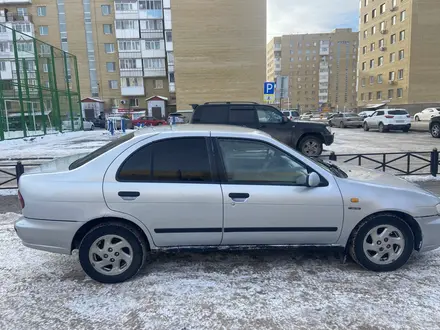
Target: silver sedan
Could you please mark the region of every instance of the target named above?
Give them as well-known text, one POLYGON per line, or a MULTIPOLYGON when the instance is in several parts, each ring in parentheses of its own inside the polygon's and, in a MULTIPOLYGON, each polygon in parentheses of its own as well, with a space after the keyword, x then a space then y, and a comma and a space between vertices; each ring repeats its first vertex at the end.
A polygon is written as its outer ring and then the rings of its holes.
POLYGON ((22 204, 23 216, 15 224, 16 233, 27 247, 69 255, 78 248, 80 262, 85 272, 95 280, 108 283, 122 282, 134 276, 141 268, 152 250, 168 248, 249 245, 307 245, 339 247, 365 268, 374 271, 392 271, 404 265, 414 251, 428 251, 440 247, 440 200, 430 193, 402 179, 383 173, 356 167, 340 166, 310 159, 261 132, 244 128, 227 126, 182 125, 175 127, 149 128, 125 136, 87 155, 59 159, 44 165, 35 172, 23 175, 19 181, 19 198, 22 204))
POLYGON ((351 113, 337 113, 330 118, 328 122, 330 127, 334 127, 333 126, 342 128, 349 127, 356 127, 361 128, 363 124, 363 119, 359 116, 357 114, 351 113))

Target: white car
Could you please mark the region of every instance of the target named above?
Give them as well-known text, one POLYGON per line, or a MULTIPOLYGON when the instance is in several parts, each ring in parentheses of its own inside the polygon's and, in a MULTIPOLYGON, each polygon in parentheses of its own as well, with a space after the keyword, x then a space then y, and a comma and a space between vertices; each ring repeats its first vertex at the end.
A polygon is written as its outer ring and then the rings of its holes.
POLYGON ((364 131, 368 131, 372 128, 377 128, 381 132, 386 132, 390 130, 401 130, 405 132, 408 132, 411 126, 411 117, 407 111, 403 109, 381 109, 376 111, 370 116, 365 118, 363 124, 364 131))
MULTIPOLYGON (((83 120, 83 129, 84 131, 89 130, 94 130, 95 127, 93 123, 84 119, 83 120)), ((74 126, 74 130, 76 131, 81 129, 81 119, 79 118, 75 118, 73 122, 74 126)), ((63 130, 71 130, 72 128, 71 122, 70 120, 66 120, 62 122, 63 130)))
POLYGON ((440 108, 427 108, 422 111, 418 113, 415 114, 414 119, 416 121, 427 121, 431 120, 432 117, 439 116, 440 114, 440 108))

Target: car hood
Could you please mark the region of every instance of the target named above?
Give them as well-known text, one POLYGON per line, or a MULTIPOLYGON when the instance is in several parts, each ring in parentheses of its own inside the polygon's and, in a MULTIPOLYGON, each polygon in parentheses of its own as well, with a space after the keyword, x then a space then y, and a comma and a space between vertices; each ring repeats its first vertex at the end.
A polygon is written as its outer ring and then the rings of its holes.
POLYGON ((28 174, 54 173, 68 171, 69 169, 70 164, 71 164, 75 161, 87 155, 87 153, 81 153, 83 154, 79 154, 58 158, 57 158, 51 161, 45 163, 37 167, 30 170, 26 170, 26 171, 25 175, 28 174))
POLYGON ((423 189, 416 184, 407 181, 394 175, 383 172, 368 169, 358 166, 345 164, 335 163, 348 175, 348 179, 354 181, 385 187, 398 189, 409 190, 420 193, 427 194, 431 196, 436 196, 433 194, 423 189))

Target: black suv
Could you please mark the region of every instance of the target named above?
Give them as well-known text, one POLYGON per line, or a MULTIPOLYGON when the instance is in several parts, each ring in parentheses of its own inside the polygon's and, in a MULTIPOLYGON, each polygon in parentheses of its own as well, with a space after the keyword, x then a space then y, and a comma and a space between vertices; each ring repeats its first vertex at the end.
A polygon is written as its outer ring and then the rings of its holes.
POLYGON ((321 154, 323 150, 323 144, 330 145, 334 142, 334 136, 326 124, 322 123, 299 121, 291 121, 286 117, 277 109, 271 106, 248 102, 244 103, 236 102, 209 102, 202 105, 192 104, 194 111, 192 118, 191 123, 196 124, 226 124, 244 126, 261 130, 271 135, 271 136, 309 156, 317 156, 321 154))
POLYGON ((432 137, 436 138, 440 138, 440 116, 436 116, 431 118, 429 126, 430 134, 431 132, 432 137))

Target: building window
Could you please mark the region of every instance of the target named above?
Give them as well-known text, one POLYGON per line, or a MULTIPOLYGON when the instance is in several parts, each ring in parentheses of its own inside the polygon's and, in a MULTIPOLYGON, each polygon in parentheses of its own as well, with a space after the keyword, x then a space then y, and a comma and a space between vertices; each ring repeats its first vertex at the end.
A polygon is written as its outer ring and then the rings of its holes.
POLYGON ((364 17, 364 23, 367 23, 368 21, 368 14, 365 14, 364 17))
POLYGON ((139 3, 139 9, 155 10, 159 10, 162 9, 162 1, 158 0, 140 0, 139 3))
POLYGON ((363 62, 362 65, 362 71, 365 71, 366 69, 366 62, 363 62))
POLYGON ((375 61, 376 60, 372 59, 370 61, 370 67, 369 65, 370 69, 374 68, 375 62, 375 61))
POLYGON ((374 9, 372 11, 372 18, 375 18, 377 15, 377 11, 378 10, 374 9))
POLYGON ((172 42, 172 32, 170 31, 166 31, 166 41, 168 42, 172 42))
POLYGON ((390 42, 391 44, 395 44, 396 42, 396 34, 392 34, 394 35, 391 35, 390 42))
POLYGON ((171 83, 175 83, 175 74, 174 72, 170 72, 169 75, 169 82, 171 83))
POLYGON ((388 91, 388 99, 393 99, 394 97, 394 91, 395 90, 391 89, 389 90, 388 91))
POLYGON ((392 8, 396 7, 397 5, 397 0, 392 0, 392 8))
POLYGON ((366 30, 364 31, 363 32, 363 38, 366 39, 367 39, 368 35, 368 31, 366 30))
POLYGON ((106 65, 107 72, 115 72, 116 70, 116 63, 114 62, 107 62, 106 65))
POLYGON ((137 98, 130 98, 129 101, 129 106, 132 107, 138 107, 139 105, 139 99, 137 98))
POLYGON ((137 40, 127 41, 123 41, 119 40, 118 43, 118 47, 119 51, 139 51, 140 49, 140 42, 137 40))
POLYGON ((361 86, 364 87, 365 87, 366 83, 366 79, 364 78, 362 78, 361 81, 361 86))
POLYGON ((399 80, 403 80, 404 76, 404 71, 405 70, 402 69, 398 70, 398 78, 399 80))
POLYGON ((362 50, 362 53, 365 54, 367 53, 367 46, 364 46, 362 50))
POLYGON ((378 66, 382 66, 384 63, 384 57, 382 56, 378 58, 378 66))
POLYGON ((126 30, 127 29, 137 29, 138 27, 137 21, 133 20, 116 20, 116 29, 126 30))
POLYGON ((154 80, 154 88, 157 89, 161 89, 165 88, 163 86, 163 80, 154 80))
POLYGON ((396 72, 392 71, 390 72, 389 73, 389 81, 394 81, 395 79, 395 73, 396 72))
POLYGON ((375 43, 371 43, 370 46, 370 50, 372 53, 375 49, 375 43))
POLYGON ((149 19, 151 20, 140 21, 141 29, 142 30, 153 30, 157 31, 159 30, 163 30, 163 25, 162 20, 153 20, 149 19))
POLYGON ((128 2, 126 3, 115 3, 116 12, 117 11, 134 11, 136 10, 135 5, 134 7, 135 2, 128 2))
POLYGON ((381 4, 379 8, 379 10, 380 14, 381 14, 385 13, 386 9, 386 4, 384 3, 385 4, 381 4))
POLYGON ((385 30, 386 24, 385 26, 385 21, 382 21, 380 24, 380 30, 381 32, 385 30))
POLYGON ((154 58, 143 59, 144 63, 144 67, 147 69, 161 69, 165 68, 165 61, 164 59, 154 58))
POLYGON ((402 98, 403 96, 403 89, 402 88, 398 88, 397 91, 397 96, 398 98, 402 98))
POLYGON ((48 35, 48 26, 40 26, 39 29, 39 33, 41 36, 46 35, 48 35))
POLYGON ((49 72, 49 67, 48 63, 43 63, 43 72, 45 73, 49 72))
POLYGON ((376 95, 376 99, 379 100, 383 99, 382 98, 382 92, 381 91, 377 91, 376 95))
POLYGON ((396 25, 397 21, 397 17, 398 16, 394 15, 391 20, 391 23, 392 25, 396 25))
POLYGON ((107 16, 111 14, 111 6, 109 5, 101 5, 101 8, 102 16, 107 16))
POLYGON ((110 90, 111 89, 118 89, 118 81, 116 80, 109 80, 108 82, 110 90))
POLYGON ((1 63, 0 61, 0 71, 6 71, 6 62, 2 61, 1 63))
POLYGON ((106 43, 104 44, 105 52, 108 53, 113 53, 115 52, 115 48, 113 43, 106 43))
POLYGON ((382 84, 383 82, 383 75, 381 74, 380 73, 377 77, 377 82, 378 84, 382 84))
POLYGON ((158 40, 148 40, 146 41, 145 42, 145 46, 147 50, 159 50, 161 48, 160 45, 160 41, 158 40))
POLYGON ((399 41, 401 41, 405 40, 405 30, 403 30, 399 32, 399 41))
POLYGON ((373 36, 376 32, 376 26, 373 26, 371 29, 371 33, 373 36))
POLYGON ((17 12, 18 16, 27 16, 28 14, 28 12, 27 8, 17 8, 17 12))
POLYGON ((390 56, 390 63, 396 62, 395 61, 395 56, 396 54, 395 53, 391 53, 390 56))
POLYGON ((38 6, 37 9, 37 16, 44 17, 42 16, 46 16, 47 12, 46 11, 46 6, 38 6))
POLYGON ((365 7, 368 6, 368 0, 364 0, 364 5, 365 7))
POLYGON ((361 100, 364 101, 365 99, 365 94, 363 93, 361 93, 361 100))
POLYGON ((380 49, 382 47, 384 47, 384 39, 380 39, 379 41, 379 45, 380 49))
POLYGON ((371 100, 373 99, 373 94, 374 93, 370 92, 368 94, 368 99, 371 100))
POLYGON ((404 58, 404 50, 400 50, 398 53, 399 60, 403 60, 404 58))
POLYGON ((400 21, 403 22, 406 18, 406 11, 402 11, 400 14, 400 21))
POLYGON ((121 59, 120 61, 119 59, 120 69, 140 69, 140 67, 136 64, 138 64, 136 59, 121 59))
POLYGON ((108 35, 113 33, 112 29, 112 25, 110 24, 103 24, 103 30, 104 34, 108 35))
POLYGON ((125 78, 122 78, 121 81, 121 87, 137 87, 142 86, 142 81, 140 79, 142 78, 134 77, 125 78), (139 82, 141 81, 141 83, 139 82))
POLYGON ((369 80, 370 85, 373 85, 375 80, 374 77, 375 76, 371 76, 370 75, 369 80))

